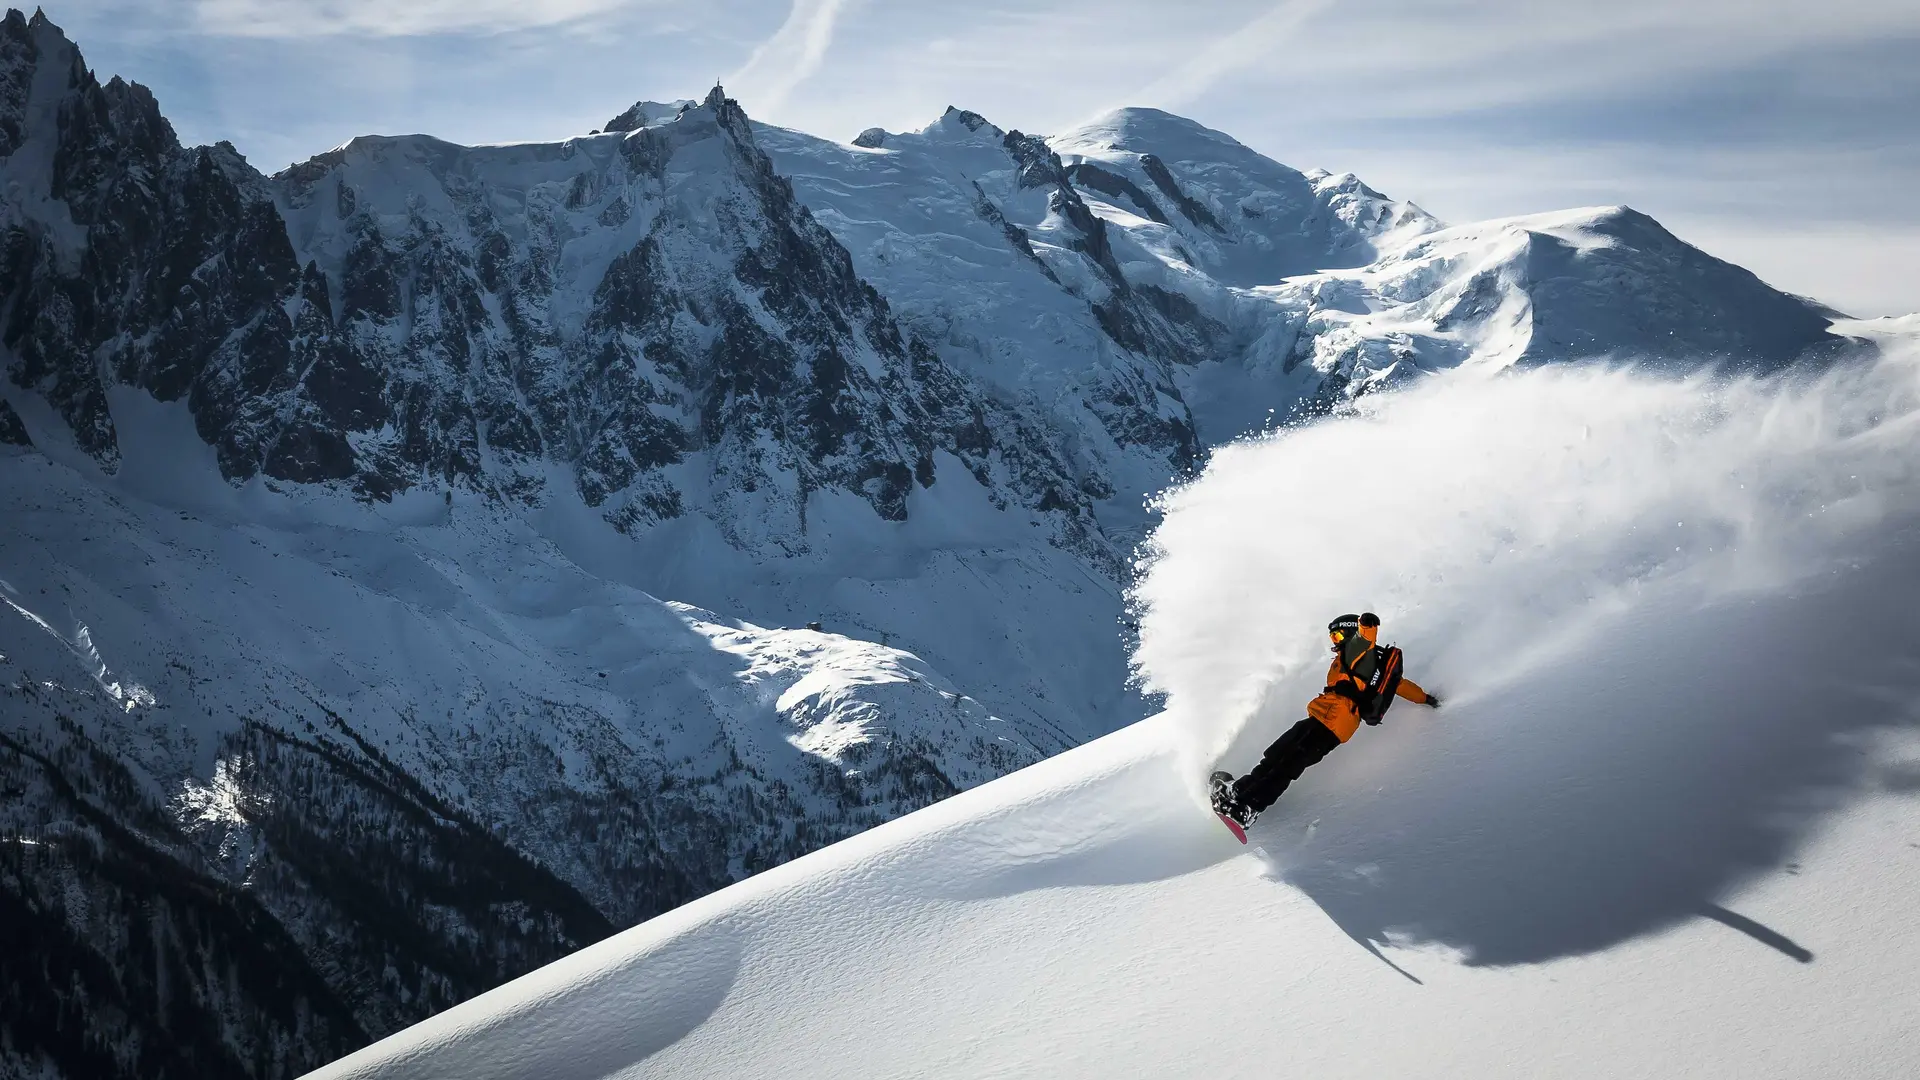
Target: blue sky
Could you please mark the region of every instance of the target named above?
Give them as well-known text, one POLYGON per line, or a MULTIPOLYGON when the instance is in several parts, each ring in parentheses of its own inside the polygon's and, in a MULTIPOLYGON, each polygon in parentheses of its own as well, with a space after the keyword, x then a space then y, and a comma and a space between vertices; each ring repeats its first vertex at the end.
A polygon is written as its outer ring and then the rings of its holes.
POLYGON ((844 139, 869 126, 918 129, 953 103, 1003 125, 1046 134, 1118 105, 1150 104, 1195 117, 1290 165, 1349 171, 1452 222, 1590 204, 1626 203, 1653 214, 1684 237, 1783 286, 1864 316, 1920 311, 1920 54, 1920 5, 1908 0, 1617 0, 1556 4, 1510 0, 981 0, 966 4, 909 0, 262 0, 68 0, 47 6, 102 76, 117 73, 151 86, 185 141, 229 140, 269 172, 365 133, 426 132, 462 142, 550 139, 595 128, 635 100, 698 96, 719 79, 754 117, 844 139))

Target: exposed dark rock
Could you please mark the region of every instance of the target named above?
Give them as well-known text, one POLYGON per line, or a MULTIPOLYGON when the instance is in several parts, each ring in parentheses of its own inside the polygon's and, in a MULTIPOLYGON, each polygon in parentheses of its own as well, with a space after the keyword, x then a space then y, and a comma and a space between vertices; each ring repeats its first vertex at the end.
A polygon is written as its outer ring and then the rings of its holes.
POLYGON ((267 475, 294 482, 309 483, 351 479, 355 474, 355 455, 343 435, 328 427, 309 421, 297 421, 282 430, 274 444, 268 448, 262 466, 267 475))
POLYGON ((25 114, 33 73, 39 57, 39 52, 25 16, 16 9, 10 9, 0 25, 0 157, 10 156, 23 143, 25 114))
POLYGON ((1008 220, 1000 209, 989 199, 976 180, 972 185, 975 195, 975 210, 986 220, 998 227, 1009 243, 1015 250, 1034 262, 1048 278, 1058 284, 1059 280, 1055 273, 1038 255, 1032 246, 1030 237, 1024 229, 1008 220))
MULTIPOLYGON (((6 247, 10 313, 0 334, 16 355, 7 375, 18 385, 41 392, 74 431, 76 444, 112 468, 120 452, 101 372, 171 401, 186 395, 204 402, 207 382, 233 380, 243 349, 254 372, 285 342, 287 317, 280 304, 299 279, 284 226, 259 178, 228 145, 182 150, 147 89, 116 79, 99 85, 55 27, 38 17, 29 28, 39 62, 69 65, 59 101, 50 103, 55 129, 21 136, 48 139, 54 152, 45 178, 17 177, 21 183, 45 183, 70 223, 38 219, 11 207, 6 247)), ((195 410, 202 434, 217 445, 265 447, 278 439, 278 430, 236 433, 219 422, 241 416, 239 409, 195 410)), ((251 471, 230 452, 221 459, 237 476, 251 471)), ((10 23, 3 39, 18 47, 19 27, 10 23)))
POLYGON ((1192 222, 1217 232, 1223 231, 1223 226, 1206 206, 1186 194, 1165 164, 1156 155, 1146 154, 1141 157, 1142 167, 1152 181, 1180 210, 1192 222))
MULTIPOLYGON (((1106 223, 1092 212, 1071 182, 1074 175, 1090 178, 1095 191, 1104 183, 1152 207, 1152 199, 1122 177, 1083 163, 1072 173, 1044 140, 1014 131, 1003 137, 1003 144, 1018 167, 1018 183, 1025 188, 1049 189, 1049 208, 1072 224, 1080 236, 1071 244, 1104 272, 1112 289, 1110 295, 1091 304, 1099 326, 1122 348, 1169 363, 1194 363, 1211 357, 1228 334, 1186 298, 1152 285, 1140 286, 1127 281, 1114 255, 1106 223)), ((1192 460, 1192 436, 1189 424, 1185 435, 1156 436, 1148 444, 1174 452, 1174 463, 1192 460)), ((1033 252, 1024 232, 999 217, 1012 244, 1029 254, 1033 252)), ((1128 419, 1123 430, 1109 430, 1125 444, 1142 429, 1128 419)), ((981 196, 982 216, 998 217, 988 200, 981 196)), ((1168 395, 1178 401, 1177 391, 1168 395)))
POLYGON ((1074 188, 1060 159, 1043 138, 1025 135, 1015 129, 1003 136, 1003 145, 1018 167, 1018 183, 1021 188, 1048 188, 1050 209, 1070 222, 1081 235, 1073 246, 1084 253, 1117 284, 1124 282, 1121 271, 1112 252, 1105 222, 1093 214, 1074 188))
MULTIPOLYGON (((52 401, 83 448, 111 467, 120 451, 100 372, 168 401, 184 397, 227 477, 344 484, 368 499, 452 482, 518 498, 536 497, 547 455, 572 464, 583 499, 629 531, 687 510, 681 493, 658 473, 698 451, 725 491, 766 491, 776 473, 795 478, 791 528, 803 536, 805 492, 836 487, 864 497, 883 520, 903 519, 911 486, 929 482, 932 451, 952 448, 987 476, 986 457, 1017 458, 1014 499, 1079 520, 1061 530, 1097 547, 1088 505, 1057 497, 1071 471, 1050 454, 1015 449, 1007 440, 1047 441, 1037 430, 981 428, 982 391, 912 345, 835 239, 816 223, 756 145, 746 115, 717 87, 696 107, 637 104, 605 127, 626 134, 612 163, 580 155, 555 208, 612 229, 632 221, 638 200, 660 201, 671 161, 688 145, 717 145, 716 223, 660 203, 645 236, 607 265, 576 332, 555 327, 549 315, 561 286, 548 244, 520 239, 495 220, 495 205, 518 194, 491 192, 462 170, 463 149, 427 139, 362 139, 265 180, 228 147, 182 149, 145 89, 118 81, 99 86, 55 30, 36 35, 13 23, 0 44, 32 60, 54 45, 72 72, 59 112, 54 193, 87 230, 78 262, 57 250, 55 226, 27 219, 0 235, 0 281, 9 285, 12 380, 52 401), (461 216, 375 214, 351 171, 356 160, 390 153, 418 169, 406 182, 434 185, 461 216), (328 207, 341 238, 331 269, 294 250, 274 193, 292 213, 328 207), (914 395, 929 380, 949 387, 940 411, 927 411, 914 395)), ((1014 134, 1006 142, 1084 235, 1081 245, 1118 281, 1104 228, 1080 201, 1045 143, 1014 134)), ((999 134, 980 116, 954 111, 958 123, 999 134)), ((1023 233, 1000 218, 1010 243, 1032 255, 1023 233)))
POLYGON ((979 114, 968 110, 962 110, 950 105, 943 114, 943 119, 952 119, 966 127, 970 131, 978 131, 985 129, 995 134, 1000 134, 1000 129, 992 124, 979 114))
POLYGON ((643 125, 640 116, 641 104, 636 104, 624 112, 607 121, 602 130, 606 132, 625 132, 635 130, 643 125))
POLYGON ((1017 183, 1022 189, 1065 186, 1071 182, 1059 157, 1041 137, 1029 136, 1015 130, 1006 133, 1002 139, 1002 145, 1018 166, 1017 183))
POLYGON ((683 106, 641 101, 637 103, 605 124, 601 130, 612 133, 634 131, 659 120, 666 119, 682 108, 683 106))
POLYGON ((1498 268, 1481 271, 1473 277, 1465 289, 1435 316, 1434 326, 1437 331, 1450 332, 1463 325, 1470 325, 1492 314, 1503 300, 1503 292, 1498 268))
POLYGON ((1231 339, 1225 328, 1201 312, 1191 299, 1154 285, 1132 285, 1093 307, 1100 326, 1116 343, 1135 352, 1175 364, 1191 364, 1213 358, 1222 341, 1231 339))
POLYGON ((0 400, 0 445, 28 447, 32 445, 30 436, 24 424, 10 404, 4 400, 0 400))
POLYGON ((877 127, 870 127, 860 132, 852 141, 853 145, 870 149, 877 149, 884 146, 889 133, 885 129, 877 127))
POLYGON ((1067 168, 1067 175, 1076 184, 1115 199, 1123 198, 1129 200, 1137 210, 1149 219, 1161 224, 1168 224, 1169 220, 1154 200, 1128 178, 1089 162, 1081 162, 1067 168))

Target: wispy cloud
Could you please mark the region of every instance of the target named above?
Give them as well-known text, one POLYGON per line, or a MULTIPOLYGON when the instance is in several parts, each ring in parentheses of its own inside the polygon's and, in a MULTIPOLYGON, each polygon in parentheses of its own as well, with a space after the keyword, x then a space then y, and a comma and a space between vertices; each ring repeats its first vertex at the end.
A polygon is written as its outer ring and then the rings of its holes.
POLYGON ((1176 110, 1192 102, 1226 78, 1257 63, 1271 62, 1288 37, 1319 13, 1331 6, 1332 0, 1284 0, 1233 31, 1222 35, 1172 70, 1136 92, 1135 99, 1115 105, 1142 104, 1176 110))
POLYGON ((451 33, 493 33, 554 26, 580 21, 637 5, 634 0, 407 0, 398 4, 390 0, 196 0, 194 9, 201 30, 228 36, 286 38, 337 35, 401 37, 451 33))
POLYGON ((1920 9, 1907 0, 1830 0, 1814 6, 1799 0, 1611 0, 1604 4, 1532 4, 1510 0, 1473 0, 1437 5, 1420 0, 1378 0, 1340 9, 1339 16, 1304 27, 1286 61, 1251 72, 1260 84, 1287 92, 1323 87, 1337 91, 1345 115, 1417 119, 1513 105, 1615 96, 1650 81, 1700 77, 1749 65, 1768 56, 1798 56, 1809 50, 1908 34, 1920 27, 1920 9))
POLYGON ((742 67, 724 78, 726 85, 756 116, 771 117, 778 112, 792 91, 819 69, 833 38, 836 22, 852 0, 793 0, 788 17, 776 33, 757 47, 742 67))

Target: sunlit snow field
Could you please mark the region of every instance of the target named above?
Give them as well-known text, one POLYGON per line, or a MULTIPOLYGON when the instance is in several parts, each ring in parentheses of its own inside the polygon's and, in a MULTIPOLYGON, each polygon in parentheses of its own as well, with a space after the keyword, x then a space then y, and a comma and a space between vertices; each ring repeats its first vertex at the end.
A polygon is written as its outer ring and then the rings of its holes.
POLYGON ((1910 1076, 1920 1069, 1920 933, 1911 924, 1920 875, 1920 532, 1920 351, 1901 345, 1880 361, 1774 381, 1657 378, 1624 366, 1436 376, 1345 417, 1223 448, 1194 483, 1168 494, 1139 587, 1138 675, 1168 703, 1157 717, 709 896, 387 1039, 316 1076, 608 1076, 1910 1076), (1404 706, 1305 776, 1238 846, 1204 809, 1199 780, 1216 762, 1242 772, 1320 685, 1324 621, 1359 607, 1378 611, 1416 678, 1447 698, 1437 714, 1404 706))

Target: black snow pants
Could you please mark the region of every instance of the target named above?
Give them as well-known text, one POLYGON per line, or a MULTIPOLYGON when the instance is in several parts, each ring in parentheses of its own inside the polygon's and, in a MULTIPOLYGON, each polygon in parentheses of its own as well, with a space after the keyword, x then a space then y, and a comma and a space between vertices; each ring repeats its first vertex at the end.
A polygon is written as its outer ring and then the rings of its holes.
POLYGON ((1259 763, 1246 775, 1235 782, 1235 791, 1241 801, 1256 812, 1264 811, 1310 766, 1317 763, 1340 744, 1338 737, 1324 725, 1311 717, 1299 721, 1268 747, 1259 763))

